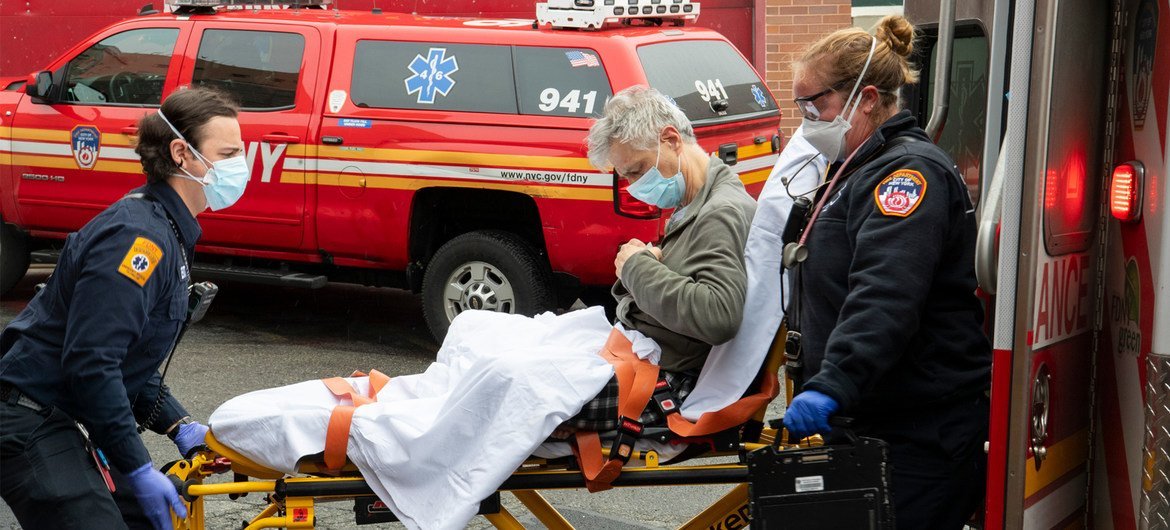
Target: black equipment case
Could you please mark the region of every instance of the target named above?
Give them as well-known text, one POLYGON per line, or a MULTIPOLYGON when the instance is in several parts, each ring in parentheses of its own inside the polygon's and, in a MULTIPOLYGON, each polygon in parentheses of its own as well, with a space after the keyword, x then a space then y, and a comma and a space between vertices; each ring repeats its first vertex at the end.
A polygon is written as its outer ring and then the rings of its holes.
POLYGON ((746 454, 750 477, 750 509, 753 529, 809 530, 893 530, 895 520, 890 491, 891 472, 888 463, 888 444, 878 439, 850 436, 852 444, 820 446, 779 451, 771 446, 746 454))

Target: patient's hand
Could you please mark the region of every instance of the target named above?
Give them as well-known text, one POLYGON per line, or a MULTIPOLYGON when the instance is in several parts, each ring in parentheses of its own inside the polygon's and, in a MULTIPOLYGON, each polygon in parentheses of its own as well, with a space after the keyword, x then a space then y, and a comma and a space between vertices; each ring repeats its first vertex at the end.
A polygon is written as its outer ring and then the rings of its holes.
POLYGON ((549 438, 560 440, 565 440, 572 436, 577 431, 576 427, 566 424, 559 425, 549 436, 549 438))
POLYGON ((657 259, 661 259, 661 253, 660 249, 649 245, 635 238, 621 246, 614 262, 615 266, 615 274, 619 280, 621 278, 622 268, 627 260, 635 254, 644 250, 649 250, 657 259))

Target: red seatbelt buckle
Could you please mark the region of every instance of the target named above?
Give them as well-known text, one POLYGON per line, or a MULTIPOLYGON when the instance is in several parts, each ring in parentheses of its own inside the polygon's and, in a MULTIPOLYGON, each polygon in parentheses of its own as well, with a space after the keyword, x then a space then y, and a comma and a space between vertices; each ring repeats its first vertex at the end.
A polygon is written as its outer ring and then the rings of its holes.
POLYGON ((656 384, 652 398, 653 401, 659 409, 663 417, 668 416, 678 411, 679 405, 675 399, 669 383, 664 378, 656 384))
POLYGON ((638 420, 624 416, 619 416, 617 433, 611 444, 609 459, 616 459, 620 460, 624 463, 628 462, 632 455, 634 450, 634 445, 638 439, 640 439, 644 431, 644 424, 638 420))

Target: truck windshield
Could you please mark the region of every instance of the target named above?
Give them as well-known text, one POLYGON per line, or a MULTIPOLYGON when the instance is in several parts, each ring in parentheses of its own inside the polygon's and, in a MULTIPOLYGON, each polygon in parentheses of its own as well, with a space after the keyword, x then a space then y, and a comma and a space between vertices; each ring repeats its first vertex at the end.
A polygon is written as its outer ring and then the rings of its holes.
POLYGON ((715 40, 669 41, 638 47, 638 54, 650 85, 672 98, 693 122, 718 121, 734 116, 777 111, 777 105, 761 79, 739 53, 727 42, 715 40))

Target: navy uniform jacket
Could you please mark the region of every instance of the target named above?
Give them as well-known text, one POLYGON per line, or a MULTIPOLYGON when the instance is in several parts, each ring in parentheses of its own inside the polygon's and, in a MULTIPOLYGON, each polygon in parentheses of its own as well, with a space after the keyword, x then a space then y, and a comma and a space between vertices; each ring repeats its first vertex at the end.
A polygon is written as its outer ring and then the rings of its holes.
POLYGON ((837 399, 843 413, 861 416, 881 411, 890 412, 977 395, 990 385, 991 346, 982 330, 983 309, 975 294, 974 255, 976 220, 968 191, 949 157, 928 139, 907 110, 884 122, 852 159, 850 174, 843 175, 812 228, 807 241, 809 257, 798 269, 801 332, 806 361, 802 388, 816 390, 837 399), (904 141, 887 148, 886 141, 907 136, 919 141, 904 141))
MULTIPOLYGON (((154 200, 127 198, 119 200, 76 232, 68 236, 57 266, 46 285, 0 335, 0 378, 38 403, 58 407, 83 424, 116 468, 127 473, 150 461, 150 455, 136 431, 136 420, 147 423, 161 388, 159 366, 174 343, 188 310, 188 268, 167 215, 173 217, 189 257, 202 230, 175 191, 165 183, 155 183, 136 190, 154 200)), ((144 426, 160 434, 187 414, 184 408, 162 387, 164 400, 154 420, 144 426)))

